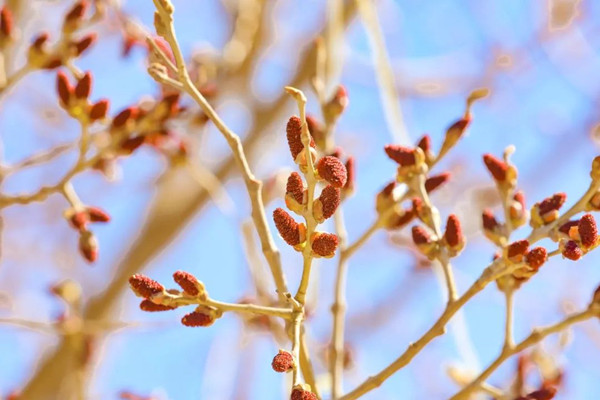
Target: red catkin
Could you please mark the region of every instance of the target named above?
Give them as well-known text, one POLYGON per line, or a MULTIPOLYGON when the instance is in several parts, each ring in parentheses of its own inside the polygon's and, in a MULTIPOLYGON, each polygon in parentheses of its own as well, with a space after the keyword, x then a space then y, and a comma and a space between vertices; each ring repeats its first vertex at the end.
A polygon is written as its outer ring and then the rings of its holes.
POLYGON ((570 239, 565 245, 562 252, 563 257, 575 261, 579 260, 583 255, 583 253, 575 241, 571 240, 570 239))
POLYGON ((299 387, 295 387, 292 391, 291 395, 290 400, 317 400, 317 396, 313 393, 309 391, 303 389, 299 387))
POLYGON ((418 147, 422 149, 424 153, 431 151, 431 139, 429 135, 426 134, 422 136, 417 145, 418 147))
POLYGON ((405 146, 397 145, 385 145, 384 149, 389 158, 396 162, 401 166, 407 166, 414 165, 416 162, 415 153, 414 149, 405 146))
POLYGON ((494 231, 498 226, 499 225, 492 211, 488 209, 487 209, 482 212, 482 222, 484 229, 490 231, 494 231))
POLYGON ((412 229, 412 237, 413 241, 417 246, 431 243, 432 241, 430 234, 422 227, 420 226, 413 226, 412 229))
POLYGON ((184 271, 179 270, 174 273, 173 276, 174 281, 182 288, 185 293, 192 296, 196 296, 199 294, 198 285, 199 283, 196 277, 189 273, 184 271))
POLYGON ((547 260, 547 252, 545 248, 541 247, 537 247, 529 251, 525 256, 525 262, 532 268, 536 270, 540 268, 547 260))
POLYGON ((214 322, 214 318, 208 314, 202 312, 194 311, 194 312, 187 314, 183 317, 181 321, 183 325, 190 327, 203 327, 210 326, 214 322))
POLYGON ((446 172, 427 178, 424 184, 426 192, 429 193, 435 190, 439 187, 444 184, 449 180, 451 176, 451 172, 446 172))
POLYGON ((325 233, 318 233, 313 240, 311 245, 313 252, 322 257, 329 257, 333 256, 338 245, 338 238, 335 234, 325 233))
POLYGON ((105 223, 110 221, 111 219, 110 215, 101 209, 97 207, 87 207, 86 210, 89 221, 94 222, 98 222, 105 223))
MULTIPOLYGON (((300 118, 296 116, 292 116, 288 121, 286 128, 287 139, 289 148, 293 159, 296 160, 297 156, 301 153, 304 148, 302 141, 302 122, 300 118)), ((310 146, 315 147, 314 141, 311 136, 311 141, 310 146)))
POLYGON ((279 352, 273 359, 271 364, 274 371, 281 373, 287 372, 292 370, 294 365, 293 356, 288 352, 283 350, 279 350, 279 352))
POLYGON ((511 258, 526 254, 528 250, 529 244, 530 243, 526 240, 519 240, 521 241, 516 241, 512 243, 508 246, 507 254, 508 258, 511 258))
POLYGON ((92 76, 90 72, 86 72, 84 76, 79 80, 76 86, 74 91, 75 95, 78 99, 85 99, 89 96, 91 92, 92 82, 92 76))
POLYGON ((299 225, 286 211, 281 208, 277 208, 273 213, 273 218, 277 229, 281 236, 288 245, 295 246, 300 244, 300 232, 299 225))
POLYGON ((503 161, 497 158, 491 154, 488 153, 483 156, 483 160, 488 170, 497 182, 504 182, 506 179, 508 169, 508 165, 503 161))
POLYGON ((345 165, 336 157, 330 156, 325 156, 319 160, 316 166, 319 176, 325 180, 332 185, 338 188, 342 188, 346 184, 347 180, 347 173, 345 165))
POLYGON ((578 229, 581 240, 582 245, 585 247, 590 247, 595 244, 598 238, 598 231, 595 220, 592 214, 585 214, 579 221, 578 225, 578 229))
POLYGON ((294 200, 300 204, 304 203, 303 202, 304 192, 304 185, 301 177, 299 173, 293 172, 288 178, 286 186, 286 193, 291 196, 294 200))
POLYGON ((167 311, 175 309, 174 307, 160 304, 157 304, 147 299, 144 299, 140 304, 140 308, 142 311, 151 312, 156 312, 167 311))
POLYGON ((557 193, 552 196, 545 199, 538 204, 539 215, 543 215, 549 212, 560 209, 564 203, 566 199, 566 193, 557 193))
POLYGON ((464 239, 462 233, 460 222, 455 214, 451 214, 448 218, 444 238, 447 244, 451 247, 455 247, 459 246, 464 239))
POLYGON ((322 191, 320 195, 319 200, 322 205, 322 209, 323 219, 327 219, 331 217, 335 212, 341 201, 340 189, 337 188, 331 185, 327 185, 322 191))
POLYGON ((154 280, 144 275, 140 274, 135 274, 129 278, 129 282, 130 286, 135 293, 140 296, 145 298, 149 298, 155 295, 163 292, 164 288, 161 284, 154 280))

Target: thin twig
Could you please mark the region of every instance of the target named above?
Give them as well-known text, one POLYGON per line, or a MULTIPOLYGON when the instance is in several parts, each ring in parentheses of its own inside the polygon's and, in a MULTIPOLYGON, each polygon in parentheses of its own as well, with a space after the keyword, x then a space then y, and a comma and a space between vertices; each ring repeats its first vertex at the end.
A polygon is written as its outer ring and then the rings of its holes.
POLYGON ((519 353, 529 347, 540 342, 549 335, 560 332, 574 324, 585 321, 591 318, 600 316, 600 309, 596 307, 590 307, 583 311, 569 316, 557 323, 543 328, 534 329, 531 334, 512 348, 505 348, 495 360, 475 379, 468 385, 462 389, 449 400, 457 400, 468 399, 471 393, 477 390, 484 381, 506 360, 512 356, 519 353))

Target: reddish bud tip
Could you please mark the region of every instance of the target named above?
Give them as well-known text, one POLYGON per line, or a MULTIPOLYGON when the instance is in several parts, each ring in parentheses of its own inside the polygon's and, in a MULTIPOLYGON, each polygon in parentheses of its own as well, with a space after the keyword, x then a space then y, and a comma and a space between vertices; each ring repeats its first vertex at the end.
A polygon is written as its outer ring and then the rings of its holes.
POLYGON ((582 245, 585 247, 589 247, 593 246, 596 242, 598 238, 598 231, 595 220, 592 214, 585 214, 580 220, 578 224, 579 235, 580 235, 582 245))
POLYGON ((412 229, 412 237, 413 241, 417 246, 422 245, 428 244, 432 242, 432 239, 430 235, 423 227, 419 226, 413 226, 412 229))
POLYGON ((529 251, 525 256, 525 261, 529 266, 535 270, 538 270, 547 260, 547 252, 545 248, 541 247, 537 247, 529 251))
POLYGON ((286 211, 281 208, 276 208, 273 213, 273 218, 277 229, 281 236, 288 245, 295 246, 303 242, 301 237, 300 226, 286 211))
POLYGON ((175 307, 158 304, 154 303, 150 300, 144 299, 140 304, 140 308, 142 311, 151 312, 156 312, 167 311, 175 309, 175 307))
POLYGON ((579 260, 583 255, 583 253, 575 241, 571 240, 565 244, 563 249, 562 252, 563 257, 575 261, 579 260))
POLYGON ((557 392, 557 389, 553 387, 546 387, 532 392, 528 394, 524 397, 522 397, 522 399, 529 400, 550 400, 554 398, 557 392))
POLYGON ((75 52, 75 56, 79 56, 91 46, 96 40, 97 36, 95 33, 91 33, 83 38, 77 42, 74 43, 75 52))
POLYGON ((563 233, 567 235, 569 235, 569 232, 572 227, 577 227, 579 224, 579 220, 570 220, 561 225, 558 229, 558 231, 563 233))
POLYGON ((300 386, 297 386, 293 388, 291 395, 290 400, 318 400, 317 396, 313 393, 307 390, 306 390, 300 386))
POLYGON ((86 72, 84 76, 79 80, 75 88, 75 96, 79 99, 87 99, 91 93, 92 81, 92 77, 91 72, 86 72))
POLYGON ((79 249, 84 258, 89 262, 92 263, 96 261, 98 257, 99 247, 97 239, 91 231, 80 231, 79 245, 79 249))
POLYGON ((426 134, 422 136, 417 145, 418 147, 422 149, 424 153, 431 151, 431 139, 429 135, 426 134))
POLYGON ((448 218, 444 238, 447 244, 451 247, 457 247, 461 245, 464 241, 461 227, 460 222, 457 217, 452 213, 448 218))
POLYGON ((187 272, 179 270, 174 273, 173 276, 174 281, 181 287, 186 294, 193 296, 197 296, 200 292, 198 288, 200 285, 200 283, 195 276, 187 272))
POLYGON ((340 189, 336 188, 331 185, 327 185, 322 191, 320 196, 318 200, 321 202, 322 208, 322 214, 323 220, 330 218, 335 212, 341 201, 340 189))
POLYGON ((401 166, 406 166, 415 165, 416 161, 414 149, 408 147, 397 145, 385 145, 384 149, 389 158, 396 162, 401 166))
POLYGON ((194 311, 194 312, 187 314, 183 317, 181 321, 183 325, 190 327, 206 327, 211 325, 214 323, 214 319, 211 315, 202 312, 194 311))
POLYGON ((331 156, 325 156, 318 161, 316 168, 320 177, 325 180, 332 185, 338 188, 342 188, 346 184, 347 180, 347 171, 345 166, 338 158, 331 156))
POLYGON ((380 194, 385 197, 389 197, 392 196, 393 191, 396 187, 397 186, 397 182, 395 181, 393 181, 388 184, 381 190, 380 194))
POLYGON ((86 226, 89 221, 88 215, 86 212, 82 211, 78 211, 78 212, 73 213, 69 219, 69 221, 73 228, 74 228, 81 231, 85 230, 86 226))
POLYGON ((34 38, 33 43, 32 41, 31 47, 36 49, 41 52, 43 46, 47 41, 49 39, 49 35, 47 32, 43 32, 34 38))
POLYGON ((540 202, 538 206, 539 214, 543 215, 549 212, 560 209, 564 203, 566 199, 566 193, 557 193, 552 196, 547 198, 540 202))
POLYGON ((13 23, 12 14, 7 7, 2 7, 0 10, 0 34, 2 38, 7 38, 11 37, 11 34, 13 30, 13 23))
POLYGON ((110 221, 111 219, 110 215, 101 209, 96 207, 87 207, 86 210, 88 216, 90 221, 93 222, 98 222, 105 223, 110 221))
POLYGON ((344 190, 350 192, 354 191, 355 185, 355 158, 350 156, 346 161, 345 165, 347 173, 347 181, 345 187, 344 185, 344 190))
POLYGON ((129 278, 129 283, 131 288, 134 292, 137 295, 145 298, 149 298, 164 291, 164 287, 156 281, 146 276, 139 274, 135 274, 129 278))
POLYGON ((88 2, 84 0, 81 0, 74 5, 65 16, 65 22, 72 22, 78 20, 80 20, 83 16, 88 7, 88 2))
POLYGON ((508 166, 505 162, 488 153, 483 156, 484 162, 488 170, 496 181, 500 182, 504 182, 507 176, 508 166))
MULTIPOLYGON (((304 148, 302 141, 302 122, 300 118, 296 116, 292 116, 288 121, 286 128, 287 139, 291 154, 293 159, 296 160, 297 156, 301 153, 304 148)), ((314 141, 311 136, 311 141, 310 146, 315 147, 314 141)))
POLYGON ((483 228, 486 230, 490 231, 494 231, 499 225, 492 211, 488 209, 487 209, 482 212, 482 218, 483 228))
POLYGON ((426 180, 424 185, 427 192, 429 193, 433 191, 439 187, 444 184, 449 180, 451 176, 451 172, 446 172, 430 177, 426 180))
POLYGON ((120 149, 127 154, 131 154, 132 153, 143 144, 145 140, 144 136, 137 136, 135 137, 129 138, 122 141, 120 145, 120 149))
POLYGON ((127 122, 136 118, 139 112, 137 107, 133 106, 126 108, 121 111, 113 118, 112 125, 113 128, 117 128, 125 125, 127 122))
POLYGON ((312 241, 311 246, 314 253, 322 257, 331 257, 334 255, 338 245, 338 238, 335 234, 325 233, 316 233, 312 241))
POLYGON ((70 98, 73 92, 73 88, 69 82, 67 76, 61 71, 57 72, 57 77, 56 86, 58 95, 61 102, 64 107, 67 107, 69 104, 70 98))
POLYGON ((522 256, 526 254, 528 250, 529 244, 528 240, 521 240, 512 243, 508 246, 507 253, 508 258, 511 259, 517 257, 522 256))
POLYGON ((300 204, 303 204, 304 190, 304 185, 301 177, 299 173, 293 172, 288 178, 286 186, 286 194, 290 195, 294 200, 300 204))
POLYGON ((274 371, 281 373, 287 372, 292 370, 294 366, 294 362, 292 354, 288 352, 283 350, 279 350, 279 352, 273 359, 271 364, 274 371))
POLYGON ((105 99, 102 99, 95 103, 91 108, 89 113, 89 117, 91 121, 94 121, 105 118, 107 114, 108 109, 109 105, 109 101, 105 99))

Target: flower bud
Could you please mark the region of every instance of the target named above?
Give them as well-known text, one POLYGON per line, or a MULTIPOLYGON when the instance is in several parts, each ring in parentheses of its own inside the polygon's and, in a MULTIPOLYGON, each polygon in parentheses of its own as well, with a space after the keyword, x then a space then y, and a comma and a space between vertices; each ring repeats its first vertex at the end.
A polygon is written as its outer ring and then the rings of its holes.
POLYGON ((537 247, 529 251, 525 256, 525 261, 533 270, 537 271, 547 260, 547 252, 545 248, 541 247, 537 247))
POLYGON ((345 165, 347 173, 347 180, 345 185, 343 188, 343 192, 344 196, 350 196, 355 190, 355 161, 354 157, 349 156, 346 161, 345 165))
POLYGON ((317 222, 321 223, 332 216, 335 212, 341 201, 341 193, 339 189, 331 185, 327 185, 322 191, 319 198, 313 202, 313 215, 317 222))
POLYGON ((545 225, 554 221, 558 218, 559 214, 558 210, 562 207, 566 199, 566 193, 557 193, 552 196, 545 199, 541 202, 534 204, 531 210, 531 218, 530 225, 535 228, 545 225))
POLYGON ((191 327, 207 327, 211 325, 215 322, 215 317, 210 313, 202 311, 194 311, 194 312, 187 314, 182 318, 181 323, 186 326, 191 327))
POLYGON ((174 273, 173 276, 174 281, 181 287, 186 294, 192 296, 196 297, 201 294, 205 293, 205 288, 203 284, 193 275, 187 272, 179 270, 174 273))
POLYGON ((89 118, 91 122, 102 119, 106 117, 109 105, 109 101, 105 99, 101 100, 100 100, 91 106, 89 113, 89 118))
POLYGON ((504 182, 507 177, 507 173, 509 166, 503 161, 495 157, 491 154, 487 153, 483 157, 484 162, 488 170, 497 182, 504 182))
POLYGON ((277 230, 286 243, 292 246, 296 246, 305 241, 306 228, 305 228, 304 224, 298 224, 286 211, 281 208, 277 208, 273 213, 273 217, 277 230))
POLYGON ((159 304, 157 304, 148 299, 144 299, 140 304, 140 308, 142 311, 151 312, 158 312, 167 311, 175 309, 175 307, 159 304))
MULTIPOLYGON (((304 149, 304 145, 302 141, 302 122, 300 118, 296 116, 292 116, 288 121, 286 128, 287 139, 289 148, 293 159, 298 163, 298 157, 304 149)), ((314 139, 311 137, 310 147, 315 147, 314 139)))
POLYGON ((91 93, 92 81, 92 76, 89 71, 80 79, 79 79, 77 84, 74 90, 75 97, 79 99, 87 99, 91 93))
POLYGON ((313 393, 312 393, 309 385, 308 384, 304 384, 302 385, 297 385, 293 387, 291 395, 290 400, 318 400, 317 396, 313 393))
POLYGON ((575 241, 570 240, 565 242, 561 242, 561 250, 563 257, 571 260, 576 261, 580 259, 584 255, 581 249, 575 241))
POLYGON ((580 220, 578 224, 578 231, 581 241, 581 243, 584 248, 589 248, 595 245, 598 240, 598 231, 595 220, 592 214, 585 214, 580 220))
POLYGON ((135 274, 129 278, 129 283, 132 290, 137 296, 142 297, 148 299, 154 296, 163 292, 164 288, 161 284, 154 280, 144 275, 139 274, 135 274))
POLYGON ((435 190, 439 187, 444 184, 449 180, 451 176, 451 172, 443 172, 443 173, 436 175, 427 178, 424 184, 426 192, 429 193, 433 192, 435 190))
POLYGON ((456 256, 465 246, 465 239, 462 233, 460 222, 457 217, 452 213, 448 218, 446 228, 444 235, 444 241, 448 248, 452 256, 456 256))
POLYGON ((297 172, 293 172, 288 178, 286 186, 286 194, 285 198, 286 206, 291 210, 301 215, 303 209, 305 194, 305 190, 303 182, 301 176, 297 172))
POLYGON ((524 256, 528 252, 529 242, 526 240, 522 240, 511 243, 507 248, 507 257, 511 262, 518 263, 522 261, 524 256))
POLYGON ((413 241, 419 250, 430 259, 435 248, 435 243, 432 238, 430 233, 423 227, 419 226, 412 226, 412 237, 413 241))
POLYGON ((411 166, 416 164, 415 149, 399 145, 386 145, 384 149, 389 158, 396 162, 401 166, 411 166))
POLYGON ((81 231, 79 241, 79 249, 81 253, 88 262, 92 263, 96 261, 98 256, 99 247, 97 239, 91 231, 81 231))
POLYGON ((70 103, 71 97, 73 94, 73 88, 69 82, 67 77, 61 70, 57 74, 56 88, 61 104, 64 108, 68 108, 70 103))
POLYGON ((319 160, 316 166, 317 172, 319 177, 323 179, 335 187, 340 188, 344 187, 347 181, 347 173, 345 165, 337 158, 332 156, 325 156, 319 160))
POLYGON ((522 191, 517 191, 514 195, 512 200, 510 204, 509 212, 511 223, 513 228, 517 228, 523 225, 527 222, 528 216, 528 212, 526 208, 525 199, 524 195, 522 191))
POLYGON ((338 244, 338 237, 334 234, 319 232, 314 232, 311 238, 311 247, 314 254, 321 257, 329 258, 333 257, 337 248, 338 244))
POLYGON ((294 367, 294 360, 292 354, 284 350, 279 350, 279 353, 274 357, 271 365, 274 371, 281 373, 287 372, 291 371, 294 367))

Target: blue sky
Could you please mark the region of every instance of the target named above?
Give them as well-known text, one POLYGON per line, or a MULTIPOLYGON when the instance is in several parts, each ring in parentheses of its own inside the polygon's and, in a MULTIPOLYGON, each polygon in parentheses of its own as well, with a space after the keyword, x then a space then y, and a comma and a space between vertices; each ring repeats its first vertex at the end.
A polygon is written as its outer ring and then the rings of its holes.
MULTIPOLYGON (((377 6, 400 92, 401 104, 412 140, 428 131, 437 148, 445 130, 464 111, 464 100, 472 88, 490 86, 493 95, 477 104, 469 133, 435 171, 452 170, 452 182, 432 197, 444 217, 455 212, 464 223, 469 242, 466 251, 454 261, 458 286, 463 292, 490 261, 495 250, 478 231, 481 204, 475 202, 480 191, 492 185, 480 157, 487 151, 499 156, 507 145, 516 145, 513 161, 519 168, 519 185, 526 193, 528 206, 560 190, 568 194, 567 207, 587 188, 590 163, 599 150, 589 134, 598 119, 600 44, 597 33, 600 10, 598 2, 582 1, 583 15, 567 30, 548 32, 546 2, 491 2, 439 0, 434 2, 383 0, 377 6), (442 89, 431 95, 418 90, 421 83, 434 83, 442 89), (502 54, 512 56, 512 67, 501 67, 494 61, 502 54)), ((89 389, 90 398, 112 399, 124 389, 171 399, 234 399, 234 379, 250 368, 246 399, 281 399, 287 384, 269 368, 277 347, 265 334, 243 331, 239 318, 228 314, 209 329, 189 329, 178 324, 183 311, 155 314, 142 314, 132 293, 123 293, 119 318, 137 325, 108 335, 89 389)), ((73 182, 83 198, 109 211, 114 221, 95 230, 101 244, 101 260, 92 268, 64 249, 75 249, 76 237, 61 218, 63 200, 56 195, 44 203, 6 209, 0 274, 0 290, 10 296, 13 308, 0 309, 0 317, 51 322, 62 306, 46 292, 49 285, 67 277, 81 282, 87 299, 103 289, 142 225, 154 192, 154 182, 166 165, 153 151, 143 150, 121 163, 122 179, 110 184, 95 174, 87 174, 73 182)), ((347 391, 388 364, 427 329, 442 311, 444 302, 435 276, 429 271, 414 272, 413 259, 406 250, 391 244, 387 234, 379 231, 351 261, 348 280, 349 322, 346 335, 356 350, 357 366, 346 375, 347 391), (392 311, 383 322, 352 317, 372 314, 384 301, 392 311)), ((374 196, 394 175, 394 166, 382 150, 392 140, 384 118, 365 32, 359 21, 353 21, 346 34, 344 67, 341 81, 348 89, 350 104, 339 124, 337 142, 358 160, 357 193, 344 204, 350 239, 357 238, 375 217, 374 196)), ((242 248, 240 225, 248 217, 248 201, 240 179, 232 179, 226 188, 238 207, 226 214, 211 204, 186 227, 171 245, 150 262, 145 273, 167 284, 176 269, 188 270, 204 281, 213 298, 232 302, 251 292, 249 273, 242 248)), ((503 298, 492 284, 466 307, 463 315, 477 360, 465 359, 451 333, 436 340, 411 363, 364 399, 444 399, 458 389, 444 373, 448 365, 462 365, 475 369, 483 367, 499 352, 503 331, 503 298)), ((5 162, 12 162, 41 149, 76 138, 78 126, 61 114, 54 97, 54 74, 45 72, 29 76, 1 103, 0 124, 5 162), (60 117, 40 124, 35 117, 41 106, 60 117)), ((556 257, 516 294, 516 337, 523 338, 533 326, 551 323, 561 318, 561 303, 571 301, 577 309, 585 307, 600 279, 597 253, 576 264, 556 257)), ((270 25, 275 36, 253 74, 253 89, 264 102, 278 95, 295 69, 299 52, 294 50, 310 42, 323 18, 323 2, 281 0, 274 6, 270 25)), ((92 98, 110 97, 112 112, 158 90, 145 72, 145 53, 137 48, 128 59, 120 58, 120 37, 114 32, 108 34, 77 65, 93 71, 95 82, 92 98)), ((557 399, 591 399, 600 398, 597 336, 600 330, 596 320, 574 329, 574 342, 556 357, 567 370, 566 384, 557 399)), ((0 324, 0 394, 25 383, 38 357, 58 341, 57 336, 0 324)), ((229 29, 219 0, 196 1, 174 1, 176 26, 184 53, 207 46, 222 48, 229 29)), ((316 350, 328 342, 335 261, 326 259, 318 264, 319 306, 309 326, 316 350)), ((256 162, 254 169, 262 179, 280 168, 294 168, 284 144, 285 117, 273 126, 262 152, 274 155, 256 162)), ((37 169, 5 182, 4 191, 32 191, 40 182, 58 176, 71 161, 64 156, 50 168, 37 169)), ((243 97, 233 94, 218 108, 229 125, 243 136, 251 123, 244 110, 243 97)), ((300 272, 300 258, 277 237, 290 287, 296 287, 300 272)), ((149 27, 152 20, 152 2, 126 1, 123 9, 149 27)), ((50 10, 39 24, 50 30, 55 29, 60 7, 39 1, 34 6, 50 10)), ((512 359, 488 381, 502 387, 515 365, 512 359)), ((224 146, 214 129, 207 129, 205 144, 224 146)), ((200 148, 200 156, 212 163, 217 161, 210 148, 200 148)), ((268 206, 267 214, 283 204, 281 198, 268 206)), ((545 346, 552 352, 556 347, 555 336, 545 346)), ((317 111, 313 95, 308 108, 317 111)), ((527 236, 525 227, 514 238, 527 236)))

